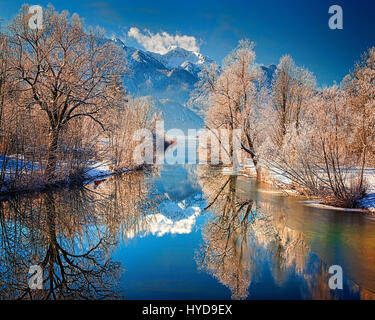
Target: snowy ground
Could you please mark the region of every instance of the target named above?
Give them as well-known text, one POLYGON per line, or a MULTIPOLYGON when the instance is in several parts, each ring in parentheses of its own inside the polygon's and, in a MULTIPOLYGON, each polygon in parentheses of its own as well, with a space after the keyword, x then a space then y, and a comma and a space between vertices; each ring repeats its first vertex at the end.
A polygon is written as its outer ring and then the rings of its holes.
MULTIPOLYGON (((20 156, 8 156, 5 160, 3 155, 0 155, 0 168, 5 168, 4 179, 5 184, 1 186, 1 193, 7 193, 9 184, 8 183, 12 178, 16 170, 29 171, 29 172, 34 171, 34 172, 41 171, 39 163, 36 162, 26 161, 20 156)), ((114 172, 109 168, 109 163, 92 161, 89 165, 85 173, 84 178, 84 184, 90 183, 98 179, 102 179, 110 176, 116 173, 122 173, 127 172, 132 170, 124 168, 120 171, 114 172)), ((34 181, 36 190, 41 185, 42 181, 39 182, 35 180, 37 176, 33 177, 34 181)), ((61 167, 66 166, 68 164, 60 161, 57 165, 61 167)))
POLYGON ((85 173, 85 181, 90 182, 100 178, 104 178, 109 176, 113 173, 112 172, 109 168, 109 164, 104 162, 92 162, 92 163, 85 173))
POLYGON ((361 200, 361 205, 365 208, 366 208, 375 213, 375 169, 367 169, 365 173, 366 180, 368 184, 369 190, 368 188, 368 193, 365 198, 361 200))

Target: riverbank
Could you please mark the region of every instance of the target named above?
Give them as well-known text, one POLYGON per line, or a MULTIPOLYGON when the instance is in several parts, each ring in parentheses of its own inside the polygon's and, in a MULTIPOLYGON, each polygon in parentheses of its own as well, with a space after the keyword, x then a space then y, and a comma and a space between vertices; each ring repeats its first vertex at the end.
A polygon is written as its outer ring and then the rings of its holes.
POLYGON ((52 183, 43 183, 43 181, 35 181, 35 183, 24 187, 14 188, 8 188, 4 185, 1 189, 0 196, 0 201, 6 200, 14 196, 32 194, 39 193, 48 190, 56 190, 65 188, 78 187, 82 187, 89 184, 93 183, 99 180, 104 180, 112 176, 133 172, 146 169, 146 167, 142 165, 132 168, 122 168, 114 170, 111 170, 109 165, 105 163, 101 162, 95 162, 89 167, 85 170, 82 176, 78 177, 76 176, 73 181, 70 176, 63 179, 56 180, 52 183))
MULTIPOLYGON (((364 177, 367 183, 368 188, 365 197, 358 201, 358 208, 343 208, 331 205, 325 203, 320 199, 309 199, 309 205, 314 205, 312 206, 328 209, 338 210, 348 212, 363 212, 368 213, 375 214, 375 169, 371 168, 367 168, 365 171, 364 177)), ((278 189, 282 192, 289 195, 296 196, 302 196, 293 186, 291 181, 280 172, 276 170, 268 170, 267 172, 263 172, 261 179, 261 181, 274 187, 278 189)), ((245 163, 240 170, 240 174, 246 176, 254 178, 257 176, 255 168, 250 159, 248 159, 245 163)))
MULTIPOLYGON (((2 154, 0 157, 0 168, 2 168, 2 174, 0 186, 0 201, 18 195, 42 192, 46 190, 55 190, 65 188, 83 186, 94 182, 98 180, 103 180, 111 176, 147 169, 151 165, 138 165, 131 168, 126 167, 122 168, 113 169, 112 164, 108 161, 92 161, 87 164, 87 167, 66 176, 62 173, 58 173, 62 176, 56 179, 51 183, 47 183, 43 174, 44 169, 40 164, 25 160, 23 156, 6 157, 2 154), (15 182, 13 179, 14 173, 18 171, 22 171, 26 174, 15 182)), ((71 163, 64 161, 60 161, 56 164, 59 169, 63 168, 67 173, 71 163)), ((174 140, 164 140, 164 150, 166 150, 177 142, 174 140)))

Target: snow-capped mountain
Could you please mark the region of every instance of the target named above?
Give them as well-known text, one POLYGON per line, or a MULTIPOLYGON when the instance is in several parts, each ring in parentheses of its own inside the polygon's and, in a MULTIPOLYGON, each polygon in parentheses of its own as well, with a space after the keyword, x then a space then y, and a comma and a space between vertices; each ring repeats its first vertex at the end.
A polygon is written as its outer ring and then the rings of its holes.
MULTIPOLYGON (((197 52, 193 52, 177 47, 172 47, 171 50, 164 54, 160 54, 144 51, 127 46, 120 39, 111 39, 116 43, 125 51, 127 62, 128 72, 124 77, 124 83, 127 91, 134 96, 151 96, 154 101, 154 105, 162 112, 166 130, 173 128, 180 128, 186 133, 188 128, 197 129, 203 127, 203 121, 199 114, 193 107, 185 107, 195 84, 199 81, 198 75, 202 68, 214 62, 212 59, 197 52)), ((268 67, 261 66, 266 78, 266 83, 270 85, 275 71, 276 66, 272 65, 268 67)))
POLYGON ((148 97, 148 99, 152 99, 153 103, 157 110, 161 112, 164 122, 165 130, 176 128, 183 130, 186 135, 188 129, 198 129, 204 126, 202 118, 192 111, 183 105, 188 101, 191 92, 194 88, 194 84, 198 81, 198 74, 205 63, 206 65, 212 60, 198 53, 194 53, 180 48, 174 48, 164 55, 157 54, 140 50, 126 46, 120 39, 113 40, 124 49, 127 61, 128 72, 124 77, 124 83, 127 91, 134 96, 148 97))
POLYGON ((204 64, 210 63, 211 59, 200 54, 191 52, 180 48, 175 48, 163 55, 140 50, 126 46, 120 39, 114 39, 115 42, 122 47, 125 52, 129 71, 124 78, 124 83, 129 93, 138 96, 153 96, 158 99, 167 99, 175 101, 184 105, 189 98, 190 92, 194 89, 194 85, 198 80, 198 74, 204 64))
POLYGON ((197 75, 199 71, 201 71, 202 67, 206 65, 207 66, 214 62, 210 57, 205 56, 198 52, 192 52, 179 47, 172 47, 170 51, 162 55, 160 54, 149 52, 148 53, 161 63, 168 68, 172 69, 177 68, 181 68, 195 75, 197 75))

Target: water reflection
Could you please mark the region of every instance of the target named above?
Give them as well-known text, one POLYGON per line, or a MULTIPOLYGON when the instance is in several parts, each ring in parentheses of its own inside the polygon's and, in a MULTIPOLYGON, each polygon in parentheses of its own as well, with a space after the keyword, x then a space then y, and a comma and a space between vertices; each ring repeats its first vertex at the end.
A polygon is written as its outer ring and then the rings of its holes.
POLYGON ((90 185, 85 189, 91 190, 90 194, 92 198, 89 202, 95 205, 95 209, 96 215, 101 217, 101 222, 106 228, 113 238, 119 237, 119 240, 125 240, 133 238, 136 235, 141 233, 148 228, 149 222, 147 216, 156 210, 157 205, 164 198, 160 195, 151 196, 153 186, 149 182, 145 173, 138 171, 130 174, 126 174, 119 176, 113 176, 106 180, 98 186, 94 184, 90 185))
POLYGON ((254 247, 249 245, 249 241, 250 228, 254 221, 256 213, 255 202, 250 199, 242 197, 236 192, 236 188, 237 176, 222 176, 217 172, 213 171, 208 168, 201 168, 210 172, 201 173, 200 178, 202 185, 203 192, 208 196, 208 204, 205 210, 211 210, 214 214, 204 227, 202 234, 205 242, 197 256, 199 267, 205 269, 222 283, 230 288, 233 299, 242 299, 247 297, 247 293, 254 267, 253 260, 248 258, 255 255, 254 247))
POLYGON ((290 228, 288 224, 296 214, 303 218, 304 211, 301 204, 296 201, 290 201, 284 197, 277 197, 271 191, 259 192, 266 186, 250 184, 248 180, 242 177, 222 175, 216 168, 200 167, 199 178, 204 194, 207 199, 207 210, 212 211, 212 216, 203 228, 203 243, 195 256, 199 267, 216 278, 224 285, 229 288, 233 299, 244 299, 259 296, 259 289, 253 293, 250 284, 255 283, 267 283, 265 278, 269 269, 276 287, 291 287, 290 278, 297 278, 299 285, 299 297, 307 299, 334 299, 348 297, 375 298, 371 292, 357 285, 348 279, 344 279, 345 293, 338 291, 330 290, 328 284, 330 275, 327 264, 321 260, 317 254, 312 252, 308 240, 303 232, 297 228, 290 228))
POLYGON ((148 200, 148 191, 143 173, 135 173, 130 176, 112 177, 101 184, 96 183, 86 188, 74 190, 65 190, 58 192, 47 192, 38 197, 14 198, 7 202, 0 202, 1 233, 0 254, 0 295, 2 299, 93 299, 120 298, 116 286, 119 278, 124 271, 120 264, 112 260, 111 252, 118 243, 119 236, 127 237, 129 233, 133 235, 143 228, 142 212, 153 206, 148 200), (44 290, 29 290, 27 276, 30 265, 39 265, 43 268, 44 290))
POLYGON ((265 186, 245 177, 223 175, 218 168, 206 166, 164 166, 161 170, 150 173, 136 172, 99 181, 82 189, 52 192, 0 202, 0 299, 111 299, 115 298, 188 299, 271 299, 374 299, 375 285, 375 222, 362 216, 351 215, 308 207, 295 199, 276 194, 265 186), (342 265, 344 272, 344 290, 333 291, 328 288, 328 267, 333 264, 342 265), (44 290, 29 290, 28 285, 28 267, 36 264, 43 266, 44 290))
POLYGON ((77 192, 62 193, 54 194, 50 192, 44 194, 39 199, 13 200, 1 208, 1 230, 2 234, 1 251, 1 297, 8 299, 61 299, 84 298, 98 298, 115 297, 110 286, 121 267, 106 256, 114 240, 105 232, 101 231, 97 224, 97 218, 93 215, 87 202, 86 192, 77 190, 77 192), (30 290, 27 283, 28 268, 33 264, 40 265, 43 269, 44 286, 45 290, 30 290))

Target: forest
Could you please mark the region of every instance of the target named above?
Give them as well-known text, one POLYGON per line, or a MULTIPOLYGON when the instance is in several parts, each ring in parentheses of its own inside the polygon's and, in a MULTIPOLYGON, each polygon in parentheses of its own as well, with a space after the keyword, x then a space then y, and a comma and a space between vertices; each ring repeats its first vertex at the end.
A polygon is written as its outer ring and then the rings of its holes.
MULTIPOLYGON (((82 184, 88 171, 104 162, 113 172, 137 168, 133 158, 133 151, 138 143, 132 138, 138 129, 151 128, 159 116, 147 99, 135 98, 127 94, 123 79, 130 76, 123 50, 114 42, 106 38, 103 29, 86 27, 78 15, 58 12, 51 6, 44 11, 44 29, 31 30, 28 25, 29 14, 25 5, 9 26, 0 31, 0 186, 3 193, 22 190, 46 188, 53 185, 82 184)), ((329 87, 319 88, 312 72, 296 64, 290 55, 282 56, 270 82, 256 61, 255 44, 245 39, 226 57, 221 66, 212 63, 200 72, 199 79, 188 103, 198 107, 204 116, 205 127, 210 130, 225 129, 231 131, 240 130, 242 162, 250 161, 249 170, 256 174, 257 179, 270 182, 284 189, 290 189, 305 196, 318 198, 327 203, 342 207, 355 208, 368 191, 371 168, 375 163, 375 47, 368 49, 340 83, 329 87)), ((229 153, 233 158, 233 149, 229 153)))
POLYGON ((51 186, 81 184, 85 174, 99 163, 109 166, 112 171, 135 168, 132 157, 132 136, 138 128, 148 127, 153 118, 150 105, 147 101, 127 96, 122 81, 127 72, 122 50, 104 36, 104 30, 85 27, 81 18, 75 14, 70 16, 67 12, 59 13, 51 6, 44 10, 44 18, 43 29, 31 30, 28 25, 29 17, 27 6, 23 6, 19 14, 6 29, 0 32, 0 151, 1 155, 0 184, 2 192, 8 192, 43 188, 51 186))
MULTIPOLYGON (((374 166, 375 130, 375 47, 368 49, 341 83, 329 87, 319 88, 313 74, 307 69, 296 64, 290 55, 282 56, 277 66, 272 81, 267 84, 267 77, 255 60, 254 43, 248 40, 242 40, 234 50, 226 58, 222 66, 214 64, 202 71, 201 79, 192 95, 190 103, 195 103, 205 110, 205 127, 211 130, 225 129, 230 131, 241 129, 241 158, 250 160, 249 171, 259 179, 309 197, 314 197, 333 205, 352 208, 358 206, 358 202, 368 191, 369 181, 373 175, 369 168, 374 166)), ((233 150, 228 151, 233 157, 233 150)))

